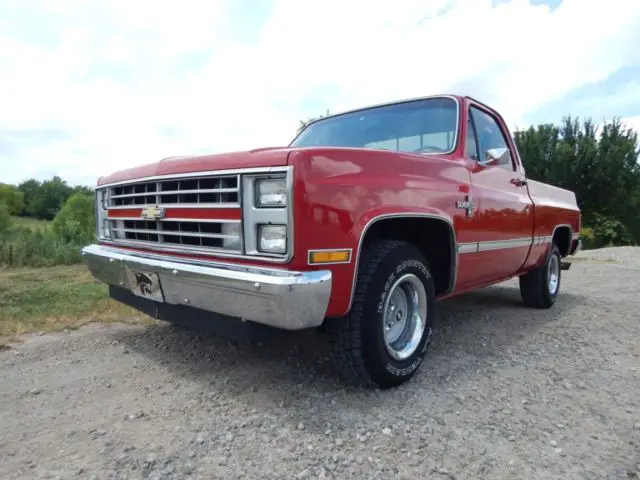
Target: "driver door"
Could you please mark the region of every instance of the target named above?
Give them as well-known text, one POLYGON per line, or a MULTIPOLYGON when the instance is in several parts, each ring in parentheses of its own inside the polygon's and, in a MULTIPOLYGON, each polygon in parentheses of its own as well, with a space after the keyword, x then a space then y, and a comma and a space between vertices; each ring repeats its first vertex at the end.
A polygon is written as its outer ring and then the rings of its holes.
POLYGON ((467 125, 465 153, 470 174, 472 196, 476 206, 472 217, 466 219, 466 233, 464 242, 471 245, 463 255, 469 273, 466 279, 467 286, 473 287, 496 282, 514 275, 521 268, 525 261, 532 243, 533 227, 533 209, 524 177, 517 167, 514 150, 505 126, 497 116, 483 106, 470 102, 467 114, 467 125))

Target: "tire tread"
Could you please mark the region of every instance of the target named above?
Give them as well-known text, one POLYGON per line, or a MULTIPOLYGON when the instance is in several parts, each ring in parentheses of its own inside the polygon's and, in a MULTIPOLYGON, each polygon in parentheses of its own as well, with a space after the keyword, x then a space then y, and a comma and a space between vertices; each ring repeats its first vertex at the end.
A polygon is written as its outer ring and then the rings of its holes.
MULTIPOLYGON (((549 308, 555 303, 555 297, 550 296, 547 290, 547 282, 546 275, 548 259, 545 264, 527 273, 519 278, 519 286, 522 299, 525 305, 534 308, 544 309, 549 308)), ((551 252, 549 258, 553 255, 559 255, 559 250, 555 242, 551 247, 551 252)))
POLYGON ((331 343, 334 360, 338 371, 347 381, 367 387, 376 386, 365 366, 363 355, 360 329, 367 291, 376 271, 387 256, 396 248, 406 248, 410 244, 394 240, 382 240, 371 244, 363 253, 363 257, 360 263, 352 308, 347 315, 336 322, 331 343))

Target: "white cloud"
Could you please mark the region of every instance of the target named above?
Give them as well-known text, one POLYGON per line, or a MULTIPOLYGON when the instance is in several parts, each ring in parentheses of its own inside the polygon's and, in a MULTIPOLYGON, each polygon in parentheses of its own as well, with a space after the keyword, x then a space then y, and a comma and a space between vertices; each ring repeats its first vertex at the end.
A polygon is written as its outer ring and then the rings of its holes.
POLYGON ((639 139, 640 137, 640 115, 637 115, 637 116, 622 118, 621 121, 625 126, 627 128, 629 128, 634 130, 638 133, 639 139))
POLYGON ((442 92, 470 93, 497 107, 512 126, 522 126, 527 114, 587 84, 602 81, 623 67, 640 65, 640 56, 633 47, 640 43, 640 2, 617 0, 565 0, 557 9, 531 5, 525 0, 515 0, 493 7, 491 0, 432 1, 412 0, 390 3, 386 0, 339 1, 277 0, 269 18, 251 42, 235 36, 237 26, 250 12, 232 16, 232 0, 167 2, 97 0, 90 5, 78 0, 57 3, 33 2, 24 11, 23 23, 0 18, 0 37, 0 136, 0 169, 3 181, 17 182, 29 176, 51 175, 54 171, 74 182, 92 182, 101 174, 168 156, 206 151, 221 151, 289 143, 300 119, 329 109, 337 111, 370 103, 442 92), (69 135, 30 143, 16 141, 12 132, 57 129, 69 135), (48 42, 17 27, 36 20, 56 32, 48 42))

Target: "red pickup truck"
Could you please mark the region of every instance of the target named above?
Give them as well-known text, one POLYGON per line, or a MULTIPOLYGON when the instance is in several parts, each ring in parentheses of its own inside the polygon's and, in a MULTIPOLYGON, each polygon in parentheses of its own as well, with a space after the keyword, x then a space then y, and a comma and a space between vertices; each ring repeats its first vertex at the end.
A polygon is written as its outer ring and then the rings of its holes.
POLYGON ((97 242, 82 249, 91 274, 108 285, 111 297, 159 319, 188 326, 225 325, 236 331, 250 325, 289 330, 313 328, 330 333, 337 371, 359 384, 388 388, 404 383, 417 371, 429 346, 436 317, 436 301, 518 276, 523 303, 534 308, 551 308, 559 291, 562 271, 571 265, 565 258, 578 252, 581 217, 574 193, 526 178, 525 168, 502 116, 490 107, 467 96, 439 95, 368 107, 322 118, 308 124, 288 147, 199 156, 174 157, 100 177, 96 188, 97 242))

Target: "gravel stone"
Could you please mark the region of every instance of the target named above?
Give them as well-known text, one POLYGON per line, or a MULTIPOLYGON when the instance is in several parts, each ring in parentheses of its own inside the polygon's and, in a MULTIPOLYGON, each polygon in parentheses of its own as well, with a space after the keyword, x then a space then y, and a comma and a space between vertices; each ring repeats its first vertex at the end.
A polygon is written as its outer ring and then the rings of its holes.
POLYGON ((418 374, 407 384, 393 390, 365 390, 342 383, 328 357, 328 337, 311 332, 282 332, 258 343, 247 341, 231 342, 216 335, 175 328, 159 321, 150 326, 102 325, 95 323, 72 332, 26 336, 16 348, 0 351, 0 478, 11 480, 26 478, 217 478, 358 479, 362 478, 435 479, 492 478, 578 478, 601 479, 638 478, 640 442, 640 322, 640 297, 636 292, 640 279, 640 248, 627 247, 581 252, 569 271, 562 271, 562 289, 556 305, 547 311, 523 307, 516 279, 440 302, 432 346, 418 374))

